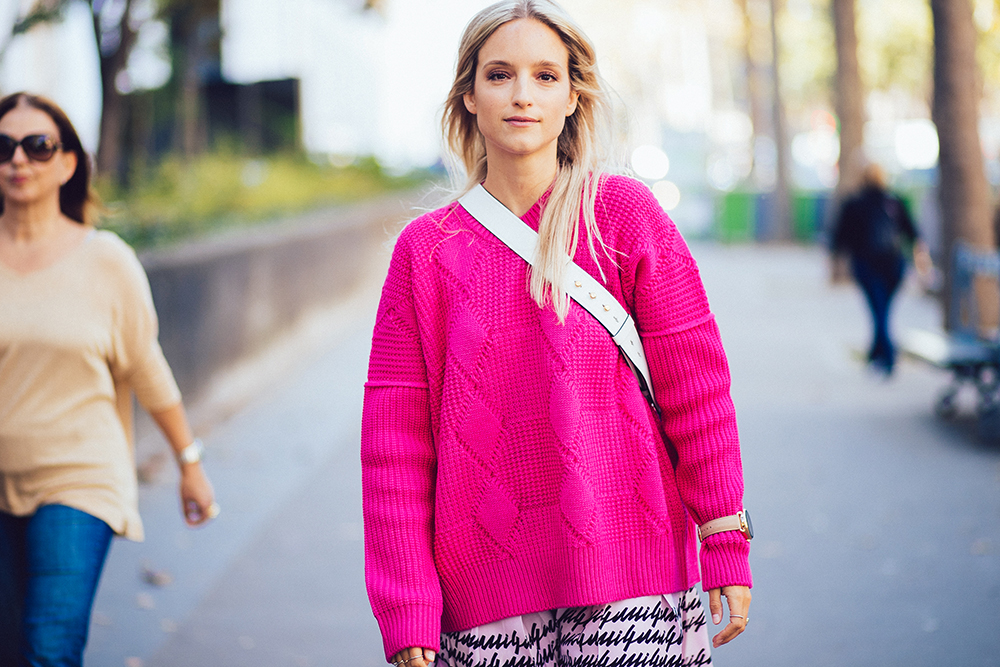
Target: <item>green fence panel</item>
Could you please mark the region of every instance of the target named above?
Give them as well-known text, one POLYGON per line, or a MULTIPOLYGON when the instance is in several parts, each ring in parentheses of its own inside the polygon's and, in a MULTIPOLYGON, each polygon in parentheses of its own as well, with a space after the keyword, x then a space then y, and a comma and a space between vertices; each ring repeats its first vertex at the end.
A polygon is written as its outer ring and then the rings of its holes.
POLYGON ((756 197, 755 193, 737 192, 728 192, 723 195, 717 204, 716 229, 716 235, 723 242, 744 242, 752 240, 755 234, 756 220, 756 197))

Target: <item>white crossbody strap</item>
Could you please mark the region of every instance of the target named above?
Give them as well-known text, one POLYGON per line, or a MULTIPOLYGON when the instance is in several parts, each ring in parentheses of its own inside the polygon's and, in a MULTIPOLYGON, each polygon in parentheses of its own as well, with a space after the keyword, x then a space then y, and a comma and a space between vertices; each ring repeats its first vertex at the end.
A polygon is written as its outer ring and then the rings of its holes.
MULTIPOLYGON (((641 340, 633 319, 617 299, 592 276, 567 257, 567 265, 564 274, 562 289, 593 316, 610 334, 624 355, 629 365, 639 381, 642 392, 655 411, 660 412, 655 402, 650 375, 641 340)), ((539 240, 539 235, 481 186, 477 186, 458 200, 465 210, 489 231, 530 265, 535 265, 539 240)))

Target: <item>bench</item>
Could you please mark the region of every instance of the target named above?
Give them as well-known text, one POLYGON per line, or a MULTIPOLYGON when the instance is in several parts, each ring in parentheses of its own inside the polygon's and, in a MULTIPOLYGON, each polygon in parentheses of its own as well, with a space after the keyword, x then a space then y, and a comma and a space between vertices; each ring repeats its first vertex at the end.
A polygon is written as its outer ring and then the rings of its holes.
POLYGON ((899 342, 900 349, 910 356, 952 373, 952 381, 939 398, 934 411, 942 417, 953 417, 956 413, 955 399, 963 386, 972 385, 978 392, 977 414, 996 408, 998 401, 997 391, 1000 387, 1000 345, 962 334, 952 334, 923 330, 911 330, 904 333, 899 342))
POLYGON ((980 436, 991 439, 1000 436, 1000 341, 984 338, 974 329, 977 322, 973 285, 977 276, 1000 278, 1000 256, 996 253, 985 253, 957 243, 952 266, 953 275, 950 322, 963 322, 962 313, 969 325, 951 332, 912 330, 904 332, 899 341, 899 349, 909 356, 951 373, 951 382, 940 395, 934 407, 935 413, 942 418, 954 418, 958 411, 956 399, 963 387, 970 386, 977 392, 976 408, 977 426, 980 436))

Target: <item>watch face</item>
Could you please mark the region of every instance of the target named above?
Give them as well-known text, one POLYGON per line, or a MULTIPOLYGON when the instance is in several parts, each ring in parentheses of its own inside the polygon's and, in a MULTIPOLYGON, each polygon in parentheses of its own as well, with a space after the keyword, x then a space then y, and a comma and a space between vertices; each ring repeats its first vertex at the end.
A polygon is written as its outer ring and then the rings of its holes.
POLYGON ((749 512, 745 509, 742 513, 742 521, 745 526, 745 530, 744 535, 748 540, 752 539, 754 534, 753 529, 752 523, 749 512))

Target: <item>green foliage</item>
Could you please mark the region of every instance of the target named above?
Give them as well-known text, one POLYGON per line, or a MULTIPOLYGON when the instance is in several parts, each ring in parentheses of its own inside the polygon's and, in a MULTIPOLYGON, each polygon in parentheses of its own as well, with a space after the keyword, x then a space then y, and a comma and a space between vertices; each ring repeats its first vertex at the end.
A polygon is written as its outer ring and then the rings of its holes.
POLYGON ((426 179, 419 174, 396 177, 387 175, 374 159, 365 159, 343 168, 317 164, 297 155, 278 155, 251 159, 226 150, 204 154, 187 162, 175 157, 165 160, 145 178, 123 192, 109 180, 98 181, 97 189, 106 207, 100 226, 112 229, 137 248, 165 244, 230 228, 272 220, 313 208, 362 200, 395 189, 413 187, 426 179))
POLYGON ((933 27, 929 2, 900 2, 896 0, 858 0, 857 9, 858 57, 865 88, 885 91, 900 90, 919 100, 928 100, 930 94, 933 51, 933 27))
POLYGON ((36 26, 42 24, 60 21, 63 19, 64 9, 69 4, 69 0, 59 0, 49 5, 41 3, 36 6, 23 17, 18 19, 14 25, 11 32, 14 36, 26 33, 36 26))
POLYGON ((974 18, 979 34, 977 46, 977 57, 984 82, 984 96, 989 111, 995 114, 1000 114, 1000 0, 977 0, 974 4, 974 18))
POLYGON ((817 106, 833 108, 832 89, 836 65, 835 39, 831 19, 830 0, 788 0, 784 6, 784 11, 777 15, 780 39, 780 65, 786 108, 791 120, 807 118, 817 106))
MULTIPOLYGON (((866 90, 897 91, 909 99, 922 103, 929 99, 933 50, 933 30, 928 2, 900 2, 896 0, 856 0, 856 28, 858 39, 858 55, 862 81, 866 90)), ((832 92, 836 63, 836 57, 830 0, 787 0, 779 17, 781 45, 782 85, 790 117, 807 112, 818 103, 833 108, 832 92)), ((994 48, 990 55, 997 59, 998 50, 994 48)), ((982 2, 1000 2, 1000 0, 978 0, 982 2)))

